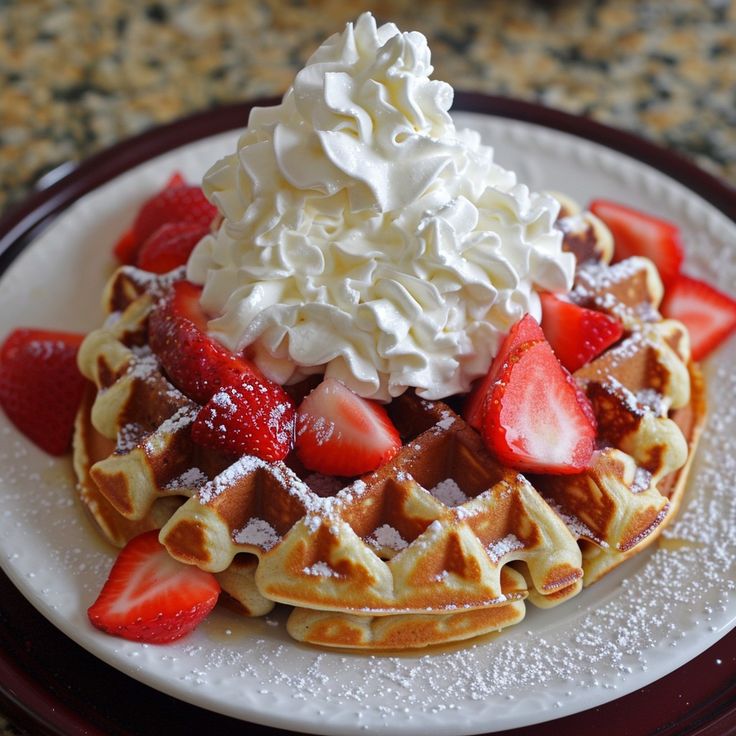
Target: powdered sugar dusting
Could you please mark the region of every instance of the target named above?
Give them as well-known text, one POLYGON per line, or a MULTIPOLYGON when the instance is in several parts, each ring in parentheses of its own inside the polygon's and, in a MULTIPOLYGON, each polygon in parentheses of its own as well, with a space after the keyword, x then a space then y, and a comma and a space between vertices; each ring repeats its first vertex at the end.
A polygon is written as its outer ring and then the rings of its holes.
POLYGON ((264 551, 270 550, 280 541, 280 537, 274 528, 265 520, 258 518, 251 518, 245 526, 233 534, 233 538, 236 543, 246 545, 252 545, 258 547, 264 551))
POLYGON ((146 430, 140 423, 132 422, 123 425, 119 428, 116 443, 115 452, 119 454, 124 454, 129 452, 135 448, 147 434, 146 430))
POLYGON ((166 485, 166 490, 189 489, 193 490, 198 488, 208 482, 208 477, 203 471, 195 467, 186 470, 178 476, 171 479, 166 485))
POLYGON ((447 478, 440 482, 430 490, 430 493, 441 502, 448 507, 455 507, 467 502, 469 498, 461 489, 457 483, 453 478, 447 478))
POLYGON ((548 505, 558 514, 574 537, 587 539, 595 542, 600 546, 604 548, 608 547, 608 543, 601 539, 578 517, 567 512, 553 500, 549 499, 545 499, 548 505))
POLYGON ((488 554, 496 564, 505 556, 514 551, 519 550, 524 548, 524 544, 513 534, 509 534, 501 539, 496 541, 487 547, 488 554))
POLYGON ((326 577, 337 577, 339 573, 323 561, 319 561, 303 569, 304 573, 311 576, 326 577))
POLYGON ((130 349, 134 359, 131 362, 127 372, 130 377, 144 381, 159 374, 160 364, 158 359, 147 344, 144 346, 134 346, 130 349))
POLYGON ((367 542, 377 549, 387 549, 399 551, 407 547, 408 543, 401 535, 398 530, 388 524, 384 524, 374 530, 372 534, 367 538, 367 542))

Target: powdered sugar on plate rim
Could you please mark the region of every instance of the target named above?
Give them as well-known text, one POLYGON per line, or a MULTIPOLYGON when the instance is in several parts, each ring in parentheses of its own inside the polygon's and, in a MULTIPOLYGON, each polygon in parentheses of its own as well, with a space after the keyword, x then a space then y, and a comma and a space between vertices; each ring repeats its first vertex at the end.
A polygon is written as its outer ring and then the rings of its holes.
MULTIPOLYGON (((99 539, 74 497, 70 462, 44 456, 0 419, 0 563, 18 588, 55 625, 95 655, 157 689, 197 705, 243 719, 315 733, 359 733, 365 730, 418 734, 430 728, 438 734, 476 733, 528 725, 593 707, 640 688, 695 657, 736 625, 736 497, 729 488, 736 471, 736 407, 728 397, 736 396, 736 378, 728 369, 736 360, 733 340, 706 366, 711 412, 681 513, 660 544, 632 560, 570 602, 548 612, 529 606, 526 621, 500 635, 433 653, 419 652, 400 656, 322 651, 295 643, 286 635, 282 613, 246 622, 226 611, 217 612, 194 636, 167 647, 134 644, 103 635, 89 627, 85 616, 112 562, 115 552, 99 539)), ((194 180, 234 143, 235 134, 225 134, 184 147, 141 165, 78 201, 11 265, 0 283, 0 335, 21 324, 86 331, 101 323, 100 292, 110 269, 109 249, 100 246, 123 230, 140 200, 163 184, 175 167, 194 180), (78 288, 79 273, 85 274, 85 291, 78 288)), ((635 160, 567 134, 504 119, 460 113, 458 124, 475 126, 496 148, 498 159, 534 187, 561 190, 584 202, 591 194, 618 199, 680 223, 689 246, 687 270, 726 289, 736 281, 736 225, 683 186, 635 160)))

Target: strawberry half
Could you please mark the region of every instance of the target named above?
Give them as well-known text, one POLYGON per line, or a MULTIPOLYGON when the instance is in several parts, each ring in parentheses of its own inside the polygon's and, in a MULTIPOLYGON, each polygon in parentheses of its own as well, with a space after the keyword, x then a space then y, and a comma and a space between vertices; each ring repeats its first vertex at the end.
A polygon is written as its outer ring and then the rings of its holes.
POLYGON ((294 437, 295 409, 292 400, 279 385, 266 379, 251 378, 239 385, 226 386, 215 393, 199 413, 192 426, 192 439, 200 445, 236 454, 250 454, 270 462, 284 459, 293 447, 294 437))
POLYGON ((482 435, 489 450, 503 463, 520 470, 537 473, 568 474, 580 472, 587 466, 595 448, 596 428, 593 412, 587 399, 578 388, 573 379, 560 364, 546 341, 524 343, 513 352, 488 395, 482 430, 482 435))
POLYGON ((703 281, 682 274, 666 293, 661 309, 663 315, 683 322, 688 329, 690 335, 692 356, 693 360, 701 360, 705 357, 736 331, 736 300, 703 281))
POLYGON ((562 365, 572 373, 595 358, 607 348, 619 340, 623 334, 623 326, 618 320, 604 313, 585 308, 549 293, 541 293, 540 297, 542 306, 542 331, 562 365))
POLYGON ((207 318, 200 305, 201 288, 187 281, 175 282, 169 294, 160 301, 152 311, 149 320, 149 343, 174 385, 197 403, 204 404, 222 387, 242 384, 244 380, 261 379, 261 374, 251 362, 242 357, 235 355, 206 334, 207 318))
POLYGON ((336 379, 327 378, 305 397, 298 409, 297 418, 296 452, 299 459, 306 468, 326 475, 353 476, 372 471, 389 460, 399 451, 401 444, 399 434, 381 404, 362 398, 336 379))
POLYGON ((217 212, 215 207, 209 203, 200 187, 186 184, 180 174, 176 173, 162 190, 147 200, 141 207, 131 229, 122 235, 114 248, 114 254, 121 263, 134 264, 142 245, 154 232, 167 223, 192 223, 208 228, 217 212))
POLYGON ((113 635, 132 640, 150 643, 167 643, 187 635, 208 615, 218 600, 220 586, 212 574, 173 559, 158 540, 159 530, 152 530, 131 539, 119 554, 97 599, 88 610, 89 619, 95 627, 113 635))
POLYGON ((8 336, 0 350, 0 403, 9 418, 23 434, 48 453, 55 455, 64 454, 70 448, 75 417, 81 401, 86 381, 77 368, 76 355, 84 336, 79 334, 35 329, 17 329, 8 336))
POLYGON ((493 384, 498 377, 511 353, 524 343, 544 340, 545 336, 537 322, 530 314, 526 314, 514 324, 502 343, 499 350, 492 363, 486 376, 477 381, 466 399, 463 408, 463 417, 469 425, 477 430, 481 429, 483 422, 483 416, 487 396, 493 384))
POLYGON ((164 224, 155 231, 143 244, 137 256, 137 267, 153 273, 164 274, 186 263, 193 249, 202 238, 209 233, 209 227, 196 223, 182 222, 164 224))
POLYGON ((614 262, 622 261, 632 256, 644 256, 653 261, 657 268, 666 288, 675 281, 680 271, 684 255, 684 251, 678 227, 672 223, 609 200, 598 199, 590 202, 589 209, 603 221, 610 229, 614 239, 614 262))

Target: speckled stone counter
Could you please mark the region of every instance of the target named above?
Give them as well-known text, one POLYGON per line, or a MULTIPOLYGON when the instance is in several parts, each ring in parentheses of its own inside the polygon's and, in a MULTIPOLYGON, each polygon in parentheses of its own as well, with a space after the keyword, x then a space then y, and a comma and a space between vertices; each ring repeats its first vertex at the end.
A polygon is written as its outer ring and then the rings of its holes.
MULTIPOLYGON (((631 131, 679 152, 736 187, 736 3, 725 0, 576 0, 515 0, 509 3, 489 0, 324 0, 213 0, 204 3, 193 0, 0 0, 0 213, 31 192, 36 181, 67 162, 79 162, 100 149, 156 125, 225 103, 284 92, 296 71, 322 39, 368 8, 382 21, 393 20, 404 30, 419 30, 429 37, 436 76, 457 88, 518 97, 579 114, 631 131)), ((0 715, 0 735, 17 732, 0 715)))
POLYGON ((623 0, 516 0, 512 3, 465 0, 377 0, 371 4, 360 0, 211 0, 163 0, 156 2, 137 0, 0 0, 0 210, 22 199, 38 178, 66 161, 79 161, 108 145, 160 123, 224 103, 283 92, 295 72, 320 41, 363 10, 371 8, 380 20, 394 20, 403 29, 417 29, 429 36, 436 76, 460 88, 519 97, 577 113, 632 131, 696 160, 698 164, 736 186, 736 4, 727 0, 671 0, 667 2, 623 0))

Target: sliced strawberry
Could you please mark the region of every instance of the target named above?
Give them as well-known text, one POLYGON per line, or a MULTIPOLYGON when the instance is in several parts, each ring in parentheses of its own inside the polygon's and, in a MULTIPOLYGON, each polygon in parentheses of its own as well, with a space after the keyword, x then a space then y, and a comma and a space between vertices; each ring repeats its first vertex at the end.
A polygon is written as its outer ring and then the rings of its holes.
POLYGON ((487 400, 482 433, 489 450, 503 463, 523 471, 538 473, 567 474, 579 472, 587 466, 595 448, 596 428, 592 409, 572 378, 560 364, 546 341, 525 343, 510 356, 500 377, 494 384, 487 400))
POLYGON ((75 417, 80 404, 85 385, 85 379, 77 368, 76 355, 84 336, 71 333, 32 329, 17 329, 8 336, 0 350, 0 404, 12 422, 30 439, 48 453, 60 456, 70 448, 75 417))
POLYGON ((527 342, 543 340, 545 335, 536 321, 530 314, 526 314, 519 321, 514 324, 502 343, 499 350, 492 363, 486 376, 476 381, 463 406, 463 416, 468 424, 477 430, 481 429, 483 421, 483 413, 488 392, 502 370, 511 353, 521 345, 527 342))
POLYGON ((573 372, 589 362, 622 337, 623 333, 623 326, 618 320, 604 313, 582 307, 550 293, 540 293, 542 308, 542 329, 555 354, 566 369, 573 372))
POLYGON ((217 212, 216 208, 208 202, 201 187, 185 184, 181 176, 177 172, 163 189, 144 203, 140 209, 131 229, 124 234, 114 247, 114 253, 122 263, 134 264, 138 254, 145 241, 164 224, 187 222, 208 228, 217 212))
POLYGON ((660 310, 664 316, 681 321, 687 326, 690 335, 692 356, 693 360, 701 360, 705 357, 736 331, 736 300, 706 283, 686 275, 682 274, 666 293, 660 310))
POLYGON ((307 395, 299 407, 297 420, 296 453, 305 468, 328 475, 353 476, 372 471, 392 458, 402 446, 399 434, 381 404, 362 398, 336 379, 327 378, 307 395))
POLYGON ((182 222, 164 224, 155 231, 143 244, 137 256, 136 265, 143 270, 159 274, 164 274, 186 263, 192 250, 203 237, 209 233, 209 227, 196 223, 182 222))
POLYGON ((153 309, 149 321, 149 345, 160 360, 172 383, 184 393, 198 403, 205 404, 222 386, 239 385, 247 378, 262 379, 261 373, 245 358, 235 355, 206 334, 207 318, 200 305, 201 288, 187 281, 180 281, 173 284, 171 292, 153 309))
POLYGON ((216 392, 201 410, 192 426, 192 439, 200 445, 236 454, 250 454, 270 462, 283 460, 293 447, 294 440, 295 410, 292 400, 279 385, 266 379, 260 380, 252 378, 238 386, 227 386, 216 392))
POLYGON ((187 184, 183 176, 180 171, 175 171, 171 176, 166 184, 166 188, 173 188, 187 184))
POLYGON ((218 600, 220 586, 212 574, 173 559, 158 540, 158 529, 134 537, 119 554, 97 599, 88 610, 89 619, 95 627, 113 635, 132 640, 150 643, 167 643, 180 638, 191 632, 210 612, 218 600))
POLYGON ((113 248, 113 254, 118 261, 123 264, 131 264, 135 263, 137 253, 139 245, 137 238, 132 228, 125 231, 118 240, 113 248))
POLYGON ((684 256, 684 252, 678 227, 672 223, 609 200, 598 199, 591 202, 589 209, 603 221, 610 229, 614 239, 614 263, 633 256, 644 256, 653 261, 657 268, 666 288, 675 281, 680 271, 684 256))

